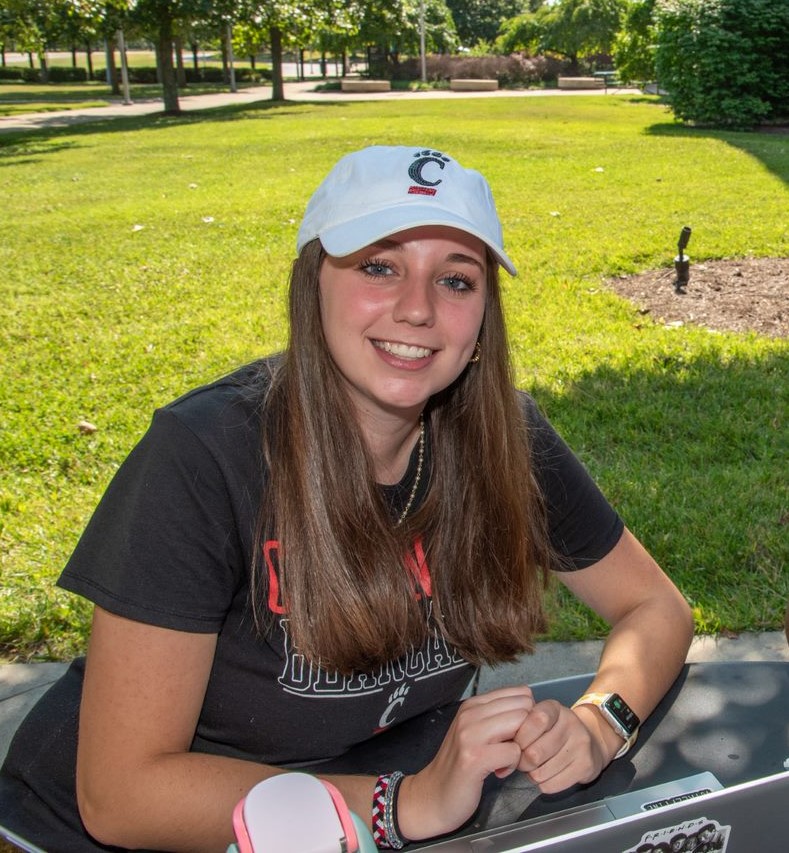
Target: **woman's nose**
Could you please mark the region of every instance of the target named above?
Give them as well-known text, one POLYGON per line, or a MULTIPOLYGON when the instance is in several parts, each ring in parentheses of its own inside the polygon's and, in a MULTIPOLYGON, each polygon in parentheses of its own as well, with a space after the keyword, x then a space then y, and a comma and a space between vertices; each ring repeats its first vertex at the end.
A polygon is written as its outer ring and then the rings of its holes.
POLYGON ((428 279, 421 276, 413 276, 403 281, 398 291, 393 311, 393 318, 399 322, 405 322, 415 325, 433 325, 435 310, 434 301, 435 295, 432 282, 428 279))

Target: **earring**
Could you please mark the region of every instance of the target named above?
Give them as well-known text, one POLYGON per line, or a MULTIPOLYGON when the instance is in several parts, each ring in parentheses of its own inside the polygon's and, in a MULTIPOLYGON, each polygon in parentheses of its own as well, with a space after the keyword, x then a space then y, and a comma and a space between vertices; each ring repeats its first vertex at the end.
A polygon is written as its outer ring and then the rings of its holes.
POLYGON ((475 364, 479 362, 481 357, 481 345, 478 340, 475 345, 474 353, 472 357, 470 358, 469 363, 475 364))

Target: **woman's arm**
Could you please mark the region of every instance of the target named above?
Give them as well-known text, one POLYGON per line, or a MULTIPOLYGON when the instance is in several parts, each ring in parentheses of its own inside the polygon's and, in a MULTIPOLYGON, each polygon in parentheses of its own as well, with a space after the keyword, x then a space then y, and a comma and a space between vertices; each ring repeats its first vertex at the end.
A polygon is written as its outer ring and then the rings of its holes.
MULTIPOLYGON (((81 707, 77 768, 77 794, 80 814, 88 832, 101 842, 122 847, 180 851, 223 851, 233 839, 232 812, 237 802, 258 782, 282 771, 274 766, 190 751, 214 656, 216 636, 157 628, 95 608, 81 707)), ((400 801, 401 830, 408 838, 419 839, 447 832, 462 824, 476 809, 485 777, 492 771, 505 775, 516 768, 521 752, 512 739, 534 703, 527 686, 498 690, 464 703, 437 755, 428 768, 404 781, 400 801), (405 793, 413 785, 413 798, 405 793)), ((325 777, 340 790, 348 806, 366 822, 370 821, 375 777, 343 775, 325 777)))
MULTIPOLYGON (((585 569, 560 574, 560 578, 569 589, 611 625, 597 672, 586 692, 618 692, 642 720, 650 714, 676 678, 685 660, 693 633, 693 622, 689 607, 678 590, 634 536, 626 528, 614 549, 600 561, 585 569)), ((561 791, 575 783, 593 781, 624 743, 593 705, 583 705, 572 711, 551 700, 536 705, 515 738, 524 751, 520 766, 546 794, 561 791)))
POLYGON ((219 850, 232 841, 231 814, 236 802, 257 782, 277 771, 243 761, 189 753, 213 660, 217 635, 190 633, 155 627, 117 616, 97 607, 94 614, 81 706, 77 766, 77 797, 81 816, 89 832, 101 842, 131 848, 141 847, 168 850, 219 850))

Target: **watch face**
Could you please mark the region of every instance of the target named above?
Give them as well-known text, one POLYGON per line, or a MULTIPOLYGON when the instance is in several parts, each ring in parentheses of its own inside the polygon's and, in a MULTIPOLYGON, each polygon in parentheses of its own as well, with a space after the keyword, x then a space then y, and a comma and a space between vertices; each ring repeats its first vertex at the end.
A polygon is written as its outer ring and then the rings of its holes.
POLYGON ((640 722, 639 718, 618 694, 611 694, 605 703, 605 707, 611 715, 627 734, 629 736, 638 729, 640 722))

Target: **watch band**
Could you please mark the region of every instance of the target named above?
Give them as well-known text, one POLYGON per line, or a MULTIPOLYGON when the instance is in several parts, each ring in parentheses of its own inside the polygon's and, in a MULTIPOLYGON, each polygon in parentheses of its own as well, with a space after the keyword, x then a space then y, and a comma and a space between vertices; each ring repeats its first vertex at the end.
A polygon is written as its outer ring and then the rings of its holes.
POLYGON ((593 693, 584 694, 573 704, 572 708, 587 704, 597 707, 606 721, 611 727, 625 742, 614 756, 615 759, 624 756, 636 741, 640 726, 640 720, 623 699, 616 693, 593 693), (610 710, 612 706, 618 709, 620 717, 624 716, 631 721, 629 727, 610 710))

